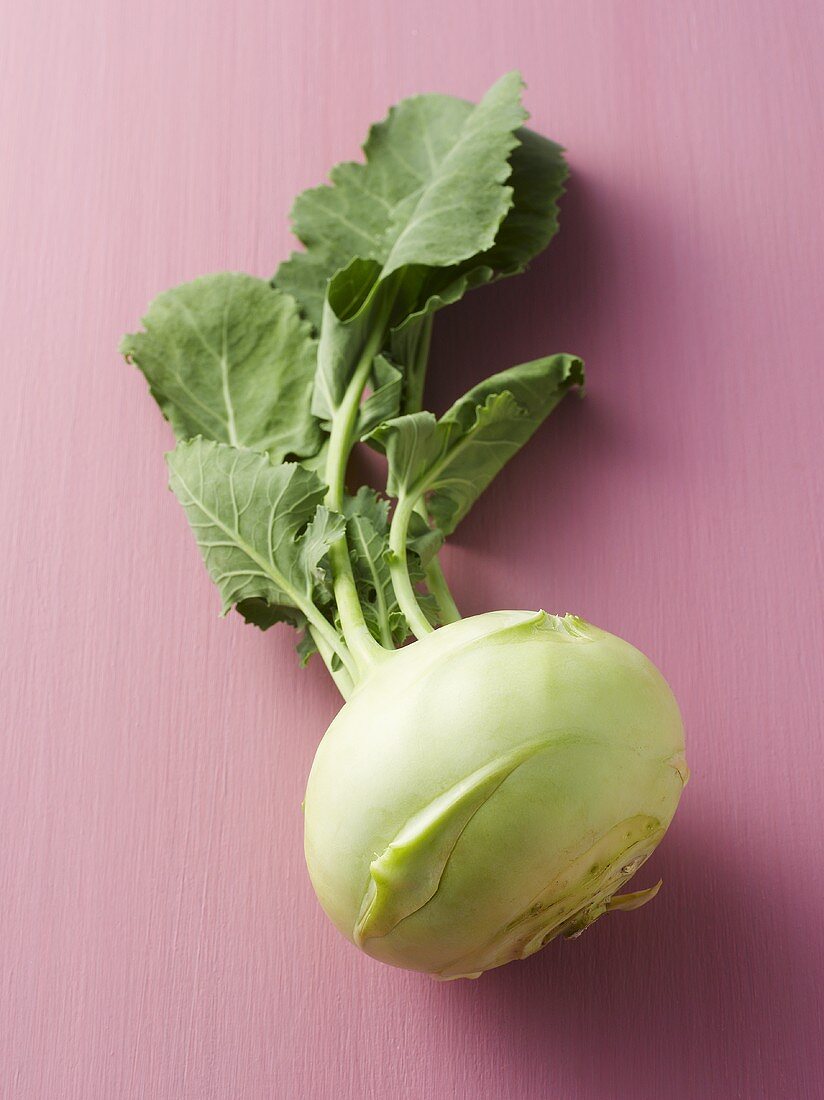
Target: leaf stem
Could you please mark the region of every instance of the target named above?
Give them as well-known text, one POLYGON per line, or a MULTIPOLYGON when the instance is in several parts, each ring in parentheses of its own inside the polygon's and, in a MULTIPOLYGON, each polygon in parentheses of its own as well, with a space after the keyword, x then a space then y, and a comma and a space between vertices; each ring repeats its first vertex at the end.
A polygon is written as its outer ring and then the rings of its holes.
POLYGON ((407 563, 407 536, 409 523, 415 504, 414 498, 400 495, 391 522, 389 539, 390 551, 389 566, 393 586, 398 603, 414 635, 420 639, 433 631, 433 627, 422 612, 410 580, 407 563))
POLYGON ((326 479, 328 487, 326 499, 327 507, 336 511, 341 509, 344 493, 346 468, 352 445, 352 437, 359 410, 361 397, 368 379, 377 341, 372 340, 367 345, 356 367, 342 400, 333 417, 326 468, 326 479))
POLYGON ((423 410, 423 393, 433 327, 434 316, 430 313, 422 320, 417 343, 412 357, 407 367, 406 389, 403 412, 412 413, 423 410))
POLYGON ((345 666, 334 669, 333 664, 334 650, 330 647, 326 638, 313 626, 309 624, 307 628, 318 650, 319 655, 324 662, 332 678, 344 699, 348 700, 354 686, 352 677, 345 666))
MULTIPOLYGON (((362 395, 368 379, 372 363, 383 336, 382 327, 378 327, 365 346, 343 398, 333 418, 326 469, 327 491, 326 506, 339 512, 342 508, 347 461, 350 453, 362 395)), ((344 637, 360 673, 366 672, 371 666, 388 655, 388 651, 374 638, 364 618, 354 579, 345 532, 330 548, 329 554, 334 580, 334 590, 344 637)))
POLYGON ((374 638, 364 618, 354 579, 346 536, 342 535, 330 548, 329 554, 334 580, 334 590, 343 634, 359 673, 363 674, 378 662, 388 656, 389 652, 374 638))
MULTIPOLYGON (((423 407, 423 391, 432 335, 434 315, 429 313, 422 321, 420 334, 414 355, 408 369, 408 385, 404 412, 409 413, 419 412, 423 407)), ((437 554, 435 554, 425 568, 426 583, 437 604, 441 621, 444 625, 459 620, 461 616, 450 591, 437 554)), ((429 519, 423 498, 419 497, 415 505, 415 510, 428 523, 429 519)))
POLYGON ((461 620, 461 615, 450 590, 437 555, 435 555, 425 568, 426 585, 436 601, 441 621, 444 625, 461 620))
POLYGON ((301 607, 307 618, 307 623, 321 655, 334 678, 331 666, 331 655, 336 653, 350 679, 355 675, 357 662, 354 655, 338 635, 332 626, 316 609, 313 604, 306 604, 301 607), (328 652, 329 660, 324 654, 324 648, 328 652))
MULTIPOLYGON (((278 570, 270 556, 268 560, 241 536, 239 528, 228 526, 221 518, 219 514, 208 507, 187 483, 181 470, 172 467, 172 486, 188 514, 189 505, 194 505, 203 515, 257 565, 261 573, 274 581, 277 586, 288 594, 292 604, 302 612, 313 632, 322 638, 330 651, 335 652, 351 674, 355 671, 353 659, 348 649, 332 626, 310 600, 289 582, 287 578, 278 570), (174 483, 175 479, 186 492, 190 500, 184 501, 174 483)), ((174 451, 172 457, 179 452, 174 451)))
MULTIPOLYGON (((437 554, 434 554, 425 568, 425 572, 427 587, 435 599, 438 608, 440 620, 443 625, 457 621, 462 617, 453 598, 444 574, 437 554)), ((413 509, 429 525, 429 517, 423 497, 419 496, 413 509)))

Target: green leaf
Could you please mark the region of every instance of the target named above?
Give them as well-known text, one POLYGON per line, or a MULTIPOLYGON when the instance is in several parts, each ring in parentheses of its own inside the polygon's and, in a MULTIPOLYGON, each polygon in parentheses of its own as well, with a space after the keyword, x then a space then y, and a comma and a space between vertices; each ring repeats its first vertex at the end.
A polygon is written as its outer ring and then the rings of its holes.
POLYGON ((344 531, 344 519, 320 506, 325 490, 317 476, 295 463, 273 464, 267 456, 212 441, 197 439, 181 443, 167 457, 170 470, 170 486, 183 505, 209 572, 222 595, 224 615, 232 606, 240 603, 245 617, 265 629, 277 621, 287 621, 300 628, 317 615, 312 595, 323 573, 322 563, 329 546, 344 531))
POLYGON ((516 134, 521 144, 514 149, 510 160, 512 174, 508 182, 513 190, 513 204, 502 224, 491 249, 454 268, 427 270, 416 289, 415 307, 390 333, 389 349, 395 361, 403 367, 404 379, 401 412, 417 412, 422 408, 424 382, 428 356, 429 329, 435 312, 460 300, 467 291, 501 277, 521 273, 532 258, 545 248, 558 230, 558 200, 563 193, 568 171, 561 146, 522 127, 516 134))
POLYGON ((429 355, 433 323, 432 311, 411 314, 402 324, 390 331, 389 352, 393 361, 401 366, 401 392, 399 406, 395 415, 420 411, 423 406, 424 386, 429 355))
POLYGON ((303 316, 309 321, 316 333, 320 330, 328 282, 339 268, 334 261, 323 253, 314 250, 310 252, 293 252, 288 260, 281 263, 271 281, 271 286, 289 294, 299 303, 303 316))
POLYGON ((310 632, 305 631, 296 647, 301 668, 305 668, 313 655, 318 652, 317 646, 310 632))
POLYGON ((371 335, 373 355, 386 347, 403 376, 398 412, 414 412, 421 408, 432 313, 458 300, 468 289, 519 269, 548 242, 557 227, 556 204, 566 169, 560 147, 524 129, 520 75, 510 72, 494 85, 477 106, 445 96, 421 96, 400 102, 383 122, 373 126, 364 147, 366 162, 339 164, 331 173, 332 183, 303 193, 293 208, 294 228, 308 250, 281 265, 274 282, 294 293, 321 333, 313 413, 329 426, 371 335))
POLYGON ((330 284, 324 304, 323 321, 318 349, 316 375, 312 406, 312 413, 328 427, 341 404, 348 385, 364 351, 364 345, 371 339, 375 345, 373 355, 379 350, 387 305, 388 286, 379 284, 380 265, 371 260, 354 259, 330 284))
POLYGON ((294 298, 249 275, 226 273, 201 278, 163 293, 153 301, 144 320, 145 331, 124 337, 120 349, 144 373, 153 395, 180 440, 196 436, 267 452, 277 462, 287 455, 312 456, 319 450, 322 438, 319 425, 310 412, 317 348, 309 323, 302 320, 294 298))
POLYGON ((564 184, 570 172, 564 159, 562 146, 526 128, 522 128, 516 132, 520 144, 514 149, 510 160, 512 174, 508 182, 513 189, 514 196, 513 203, 500 228, 493 246, 489 251, 477 258, 477 262, 492 268, 498 275, 511 275, 523 271, 529 261, 546 247, 558 230, 558 201, 564 192, 564 184))
MULTIPOLYGON (((301 636, 295 647, 301 668, 306 667, 312 655, 319 650, 312 634, 306 627, 305 620, 296 613, 290 613, 289 609, 271 607, 261 598, 249 598, 238 603, 236 609, 248 624, 256 626, 262 631, 267 630, 278 623, 283 622, 302 630, 301 636)), ((340 660, 333 654, 332 669, 340 668, 340 660)))
POLYGON ((372 127, 364 147, 366 164, 350 162, 336 166, 330 174, 331 184, 308 190, 298 197, 292 211, 294 231, 307 249, 282 264, 274 278, 275 285, 295 295, 307 315, 319 328, 327 282, 354 257, 376 260, 384 277, 409 266, 451 268, 493 248, 499 228, 513 204, 512 187, 506 182, 511 173, 510 158, 520 139, 515 135, 526 115, 520 104, 521 77, 513 71, 496 82, 477 106, 449 96, 428 95, 409 98, 391 109, 386 120, 372 127))
POLYGON ((568 355, 557 355, 517 366, 487 379, 458 400, 439 421, 429 412, 414 413, 386 422, 374 431, 371 438, 386 452, 389 464, 387 490, 391 495, 418 498, 427 494, 427 510, 445 536, 452 532, 490 481, 530 437, 571 386, 584 384, 582 360, 568 355))
MULTIPOLYGON (((523 127, 515 134, 520 142, 512 152, 510 163, 512 170, 508 183, 513 192, 513 202, 497 233, 494 246, 458 266, 424 271, 416 293, 418 308, 401 322, 392 333, 395 344, 404 338, 406 330, 438 310, 459 300, 467 290, 484 284, 495 278, 522 272, 530 260, 547 246, 558 229, 558 200, 563 193, 568 171, 561 146, 523 127)), ((406 361, 402 354, 397 354, 400 361, 406 361)))
MULTIPOLYGON (((470 111, 457 134, 440 124, 441 111, 404 120, 409 137, 420 128, 420 151, 410 183, 414 189, 394 206, 384 244, 389 246, 388 254, 383 258, 383 277, 410 264, 448 268, 493 246, 498 228, 512 204, 512 188, 501 186, 510 174, 509 157, 518 142, 514 132, 527 116, 519 102, 523 84, 518 73, 509 73, 496 82, 477 106, 470 111)), ((398 152, 389 135, 379 130, 377 141, 379 152, 382 144, 395 160, 398 152)), ((411 142, 403 142, 407 156, 411 142)))

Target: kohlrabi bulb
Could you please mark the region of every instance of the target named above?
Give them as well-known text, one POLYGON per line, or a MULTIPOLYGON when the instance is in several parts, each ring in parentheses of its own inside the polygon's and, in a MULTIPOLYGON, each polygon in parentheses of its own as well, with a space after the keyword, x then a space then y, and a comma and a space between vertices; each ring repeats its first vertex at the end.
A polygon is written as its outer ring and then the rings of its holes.
POLYGON ((660 841, 674 813, 687 778, 682 723, 674 697, 656 668, 633 646, 574 617, 528 612, 493 612, 452 623, 388 657, 355 691, 329 728, 316 754, 305 797, 305 850, 310 875, 321 904, 342 933, 375 959, 443 978, 474 977, 485 970, 530 955, 558 934, 574 935, 611 908, 636 908, 658 889, 615 896, 660 841))

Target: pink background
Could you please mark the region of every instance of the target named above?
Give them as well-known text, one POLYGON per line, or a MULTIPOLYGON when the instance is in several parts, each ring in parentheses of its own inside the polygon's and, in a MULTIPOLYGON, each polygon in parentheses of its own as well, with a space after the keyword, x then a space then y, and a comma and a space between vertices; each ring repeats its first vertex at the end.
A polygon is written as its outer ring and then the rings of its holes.
POLYGON ((257 1100, 261 1098, 799 1098, 822 1096, 822 902, 822 467, 824 15, 815 0, 658 3, 602 0, 259 2, 6 2, 0 36, 2 392, 3 650, 0 768, 0 1095, 18 1100, 257 1100), (438 408, 483 374, 549 351, 575 350, 588 360, 590 397, 568 403, 487 493, 445 557, 464 611, 508 606, 572 610, 633 640, 662 666, 683 705, 693 779, 671 832, 638 886, 665 878, 663 893, 643 912, 606 918, 582 938, 472 982, 443 986, 363 959, 322 918, 302 866, 300 800, 315 745, 339 704, 321 666, 299 674, 285 629, 261 634, 217 615, 218 604, 177 503, 165 489, 164 452, 171 440, 138 375, 116 356, 119 334, 134 327, 151 295, 175 282, 226 267, 268 276, 290 247, 286 214, 293 195, 357 149, 368 123, 404 94, 434 89, 475 98, 505 69, 523 70, 535 126, 566 144, 573 171, 560 238, 525 278, 477 293, 437 323, 430 395, 438 408))

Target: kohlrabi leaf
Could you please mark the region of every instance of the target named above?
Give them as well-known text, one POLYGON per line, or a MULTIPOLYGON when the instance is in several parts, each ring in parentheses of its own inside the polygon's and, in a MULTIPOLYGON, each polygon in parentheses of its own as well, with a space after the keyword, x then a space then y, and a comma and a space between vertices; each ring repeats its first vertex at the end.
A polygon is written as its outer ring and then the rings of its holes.
POLYGON ((415 290, 416 307, 392 330, 389 346, 394 358, 405 367, 405 374, 409 376, 404 387, 403 412, 414 412, 420 409, 426 358, 419 350, 420 330, 436 311, 459 300, 466 291, 496 278, 521 272, 530 260, 547 246, 558 229, 558 200, 563 193, 568 171, 561 146, 522 127, 515 133, 520 143, 513 151, 510 160, 512 174, 507 182, 513 192, 513 203, 499 229, 492 248, 455 267, 442 269, 430 269, 421 273, 420 284, 415 290))
POLYGON ((399 406, 396 415, 420 411, 423 406, 423 394, 433 326, 433 313, 425 311, 409 315, 401 325, 390 332, 389 353, 393 361, 400 365, 401 375, 401 390, 399 406))
POLYGON ((307 631, 299 649, 304 662, 317 647, 345 697, 377 657, 369 633, 390 649, 429 632, 429 625, 460 618, 434 555, 483 489, 571 385, 582 382, 581 362, 566 355, 523 365, 475 387, 439 420, 421 410, 433 315, 474 287, 522 270, 557 230, 557 201, 567 172, 560 147, 525 129, 520 76, 509 72, 476 104, 438 94, 405 99, 369 131, 363 164, 346 163, 331 170, 330 183, 300 195, 293 208, 293 228, 306 249, 283 263, 270 284, 238 273, 215 275, 175 288, 152 302, 140 333, 124 338, 122 350, 142 371, 180 443, 169 459, 172 487, 184 505, 209 571, 222 593, 224 612, 233 606, 262 629, 283 620, 307 631), (368 488, 346 497, 345 476, 351 450, 359 438, 388 453, 389 492, 399 497, 390 526, 387 501, 368 488))
MULTIPOLYGON (((303 630, 295 647, 301 667, 306 667, 312 655, 319 650, 312 632, 307 628, 304 618, 291 609, 269 605, 261 598, 250 598, 241 601, 236 605, 236 609, 248 624, 253 625, 264 631, 279 623, 283 622, 303 630)), ((340 660, 333 654, 331 668, 336 669, 340 667, 340 660)))
MULTIPOLYGON (((384 244, 390 246, 383 260, 383 277, 408 265, 447 267, 468 259, 493 246, 499 226, 512 204, 512 189, 502 185, 510 175, 509 157, 518 142, 514 132, 527 117, 519 101, 523 85, 519 74, 512 72, 497 81, 476 107, 472 107, 456 135, 452 126, 441 126, 442 107, 420 111, 411 100, 411 117, 402 119, 404 151, 417 153, 414 164, 404 161, 410 175, 404 189, 410 192, 394 206, 384 244), (413 147, 412 135, 420 132, 418 148, 413 147)), ((396 161, 397 145, 389 134, 378 131, 377 142, 379 152, 382 142, 390 156, 396 161)), ((391 176, 399 181, 397 166, 391 176)))
POLYGON ((273 464, 268 456, 203 439, 180 443, 168 456, 170 486, 185 509, 208 570, 222 597, 224 614, 235 604, 243 604, 246 618, 264 628, 276 621, 286 621, 300 627, 317 614, 312 594, 322 577, 322 563, 330 544, 344 531, 344 517, 328 512, 321 504, 325 490, 317 476, 296 463, 273 464))
POLYGON ((308 249, 282 265, 274 282, 295 294, 321 333, 312 413, 329 426, 364 353, 387 349, 402 374, 398 413, 420 410, 433 312, 458 300, 470 288, 522 268, 549 240, 556 228, 556 204, 565 170, 559 147, 521 128, 525 113, 520 104, 521 80, 516 72, 499 79, 477 106, 445 96, 417 96, 394 107, 385 121, 373 127, 365 145, 366 163, 338 165, 331 174, 332 183, 303 193, 293 210, 295 230, 308 249))
MULTIPOLYGON (((516 135, 521 143, 514 149, 510 160, 512 174, 508 181, 513 191, 513 203, 498 231, 495 242, 491 249, 453 268, 429 269, 421 272, 419 285, 414 290, 414 307, 391 332, 388 347, 395 361, 402 367, 403 381, 401 413, 418 412, 423 406, 423 392, 432 319, 435 312, 458 301, 467 291, 497 278, 522 272, 532 258, 545 248, 558 229, 558 203, 568 171, 561 146, 521 127, 516 135)), ((404 288, 411 297, 411 274, 407 274, 404 288)))
POLYGON ((366 164, 350 162, 336 166, 330 174, 331 184, 308 190, 298 197, 292 211, 294 230, 307 251, 295 254, 275 273, 274 284, 296 296, 314 325, 319 326, 327 282, 354 257, 376 260, 384 278, 407 266, 450 268, 493 248, 499 228, 513 204, 509 160, 520 139, 516 135, 526 115, 520 104, 521 77, 513 71, 496 82, 477 106, 445 95, 414 96, 393 107, 386 120, 373 126, 364 146, 366 164))
POLYGON ((125 337, 120 347, 125 357, 137 365, 148 380, 153 395, 180 440, 197 436, 268 453, 276 462, 288 455, 313 456, 321 446, 321 430, 310 410, 317 350, 309 324, 301 318, 296 300, 263 281, 244 274, 224 273, 201 278, 163 293, 153 301, 144 320, 145 331, 125 337))
POLYGON ((251 597, 239 601, 236 605, 236 609, 248 624, 256 626, 263 632, 280 622, 285 622, 292 626, 301 627, 305 625, 303 619, 294 609, 277 605, 271 606, 263 599, 259 597, 251 597))
POLYGON ((513 203, 501 225, 492 248, 477 258, 477 262, 488 266, 498 275, 510 275, 522 271, 530 260, 544 249, 558 230, 558 201, 564 191, 564 183, 569 173, 561 146, 526 128, 521 128, 516 135, 519 141, 510 158, 512 173, 508 181, 513 190, 513 203))
POLYGON ((415 413, 385 422, 372 433, 372 439, 386 452, 389 464, 387 490, 391 495, 418 498, 426 495, 429 514, 444 534, 450 534, 493 478, 534 432, 571 386, 584 384, 582 360, 564 354, 525 363, 487 379, 459 399, 439 421, 430 412, 415 413))
POLYGON ((380 349, 387 308, 387 287, 380 284, 380 265, 374 260, 353 259, 336 277, 329 286, 323 308, 323 320, 318 348, 315 384, 312 405, 312 413, 328 426, 339 408, 354 371, 362 360, 365 345, 371 340, 373 347, 371 359, 380 349))

